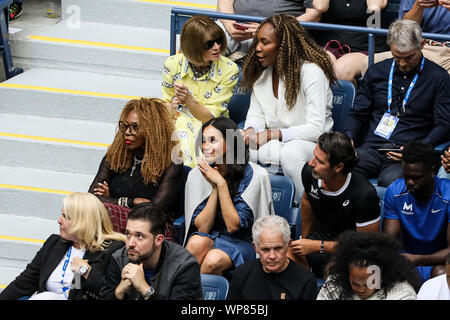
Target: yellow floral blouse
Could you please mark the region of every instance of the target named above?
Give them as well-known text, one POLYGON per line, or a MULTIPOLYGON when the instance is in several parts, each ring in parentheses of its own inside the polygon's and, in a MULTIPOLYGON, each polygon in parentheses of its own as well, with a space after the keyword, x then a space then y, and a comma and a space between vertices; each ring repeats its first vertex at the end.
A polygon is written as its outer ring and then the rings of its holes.
MULTIPOLYGON (((239 70, 236 64, 226 57, 221 56, 218 61, 213 61, 208 72, 197 79, 187 60, 182 53, 170 57, 165 61, 162 73, 162 91, 163 101, 171 102, 175 95, 174 82, 180 82, 187 86, 190 92, 196 100, 207 108, 215 118, 222 116, 229 117, 228 107, 228 103, 234 91, 239 75, 239 70)), ((183 154, 183 163, 187 166, 193 167, 197 166, 195 147, 196 140, 202 125, 201 121, 195 118, 186 106, 179 105, 175 116, 176 120, 175 126, 180 142, 180 147, 183 154)))

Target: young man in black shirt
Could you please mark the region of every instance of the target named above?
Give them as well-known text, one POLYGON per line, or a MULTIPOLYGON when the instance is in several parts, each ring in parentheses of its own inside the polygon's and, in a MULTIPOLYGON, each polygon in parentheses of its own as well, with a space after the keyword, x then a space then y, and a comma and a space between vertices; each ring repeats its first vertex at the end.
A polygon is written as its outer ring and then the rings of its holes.
POLYGON ((302 231, 301 238, 292 242, 289 253, 289 257, 298 263, 312 270, 317 277, 323 277, 327 265, 331 255, 335 252, 335 238, 345 230, 355 230, 359 232, 379 232, 380 226, 380 212, 379 199, 375 189, 364 177, 350 172, 359 160, 349 137, 342 133, 325 133, 320 136, 314 152, 314 158, 302 168, 302 179, 305 190, 301 201, 302 231))
POLYGON ((290 227, 285 219, 276 215, 270 215, 259 219, 254 223, 252 229, 253 243, 255 250, 259 255, 259 259, 249 261, 238 267, 234 273, 227 298, 229 300, 315 300, 318 292, 317 287, 316 280, 313 274, 294 262, 287 258, 287 254, 291 240, 290 237, 290 227))

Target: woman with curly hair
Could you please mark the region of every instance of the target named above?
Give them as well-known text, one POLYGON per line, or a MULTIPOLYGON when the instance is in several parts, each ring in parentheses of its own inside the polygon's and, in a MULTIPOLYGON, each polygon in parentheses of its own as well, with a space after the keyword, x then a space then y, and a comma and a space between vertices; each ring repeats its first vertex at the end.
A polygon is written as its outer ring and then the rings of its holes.
POLYGON ((143 202, 153 202, 159 209, 168 214, 169 222, 174 219, 174 212, 182 194, 183 182, 183 173, 182 164, 172 163, 172 153, 176 162, 176 146, 177 142, 172 140, 172 134, 174 130, 173 122, 163 101, 155 98, 142 98, 129 101, 125 106, 121 114, 117 132, 114 139, 100 165, 98 172, 88 191, 98 196, 100 200, 106 204, 118 205, 127 208, 132 208, 136 205, 143 202))
POLYGON ((304 164, 312 159, 314 147, 320 134, 331 131, 333 124, 331 112, 332 104, 331 84, 337 83, 331 61, 325 51, 319 47, 294 16, 283 14, 268 18, 261 23, 243 66, 243 88, 253 91, 243 133, 244 138, 251 150, 250 157, 253 162, 257 160, 265 164, 281 165, 285 175, 291 178, 296 187, 298 201, 303 190, 300 173, 304 164))
POLYGON ((319 300, 416 300, 422 281, 415 269, 406 258, 400 255, 400 247, 397 241, 380 233, 360 233, 352 231, 348 231, 341 234, 338 238, 338 243, 336 247, 336 252, 329 265, 329 276, 321 289, 317 298, 319 300))

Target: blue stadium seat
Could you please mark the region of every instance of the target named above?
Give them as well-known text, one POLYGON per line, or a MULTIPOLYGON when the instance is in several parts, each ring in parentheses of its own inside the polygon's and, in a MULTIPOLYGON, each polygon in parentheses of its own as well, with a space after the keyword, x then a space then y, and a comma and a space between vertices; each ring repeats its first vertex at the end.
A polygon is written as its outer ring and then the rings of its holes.
POLYGON ((356 94, 356 89, 354 85, 350 81, 342 80, 338 80, 338 85, 332 86, 333 97, 333 101, 332 103, 333 107, 332 112, 332 117, 334 122, 333 129, 334 132, 341 132, 343 129, 346 117, 353 104, 356 94))
POLYGON ((9 35, 8 31, 9 27, 9 6, 12 4, 13 0, 0 0, 0 10, 1 8, 0 15, 0 53, 2 57, 3 61, 6 79, 8 79, 18 74, 23 72, 23 69, 14 67, 9 42, 9 35))
POLYGON ((291 230, 291 237, 296 240, 301 233, 301 219, 300 208, 296 206, 294 202, 295 194, 295 187, 291 179, 285 176, 270 174, 270 179, 272 191, 272 198, 275 214, 284 217, 288 222, 290 226, 291 230))
POLYGON ((250 104, 251 92, 243 93, 238 83, 236 87, 236 91, 231 98, 228 104, 229 115, 232 120, 238 124, 239 129, 243 129, 247 114, 250 104))
POLYGON ((201 281, 204 299, 205 300, 226 300, 229 288, 229 281, 225 277, 217 275, 207 274, 201 274, 201 281))

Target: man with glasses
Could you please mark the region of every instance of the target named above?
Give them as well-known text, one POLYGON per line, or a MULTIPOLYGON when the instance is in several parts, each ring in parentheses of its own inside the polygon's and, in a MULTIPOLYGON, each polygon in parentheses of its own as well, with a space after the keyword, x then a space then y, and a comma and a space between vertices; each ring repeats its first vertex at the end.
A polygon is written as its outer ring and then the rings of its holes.
POLYGON ((444 142, 450 135, 450 125, 449 121, 450 107, 450 75, 442 68, 422 55, 423 44, 420 26, 412 20, 399 20, 391 24, 387 37, 387 42, 394 58, 382 61, 371 66, 366 73, 360 86, 352 108, 348 115, 344 131, 354 142, 361 160, 353 171, 363 175, 367 178, 378 178, 378 186, 386 187, 402 176, 401 160, 402 156, 402 146, 411 140, 422 140, 430 143, 434 146, 444 142))

